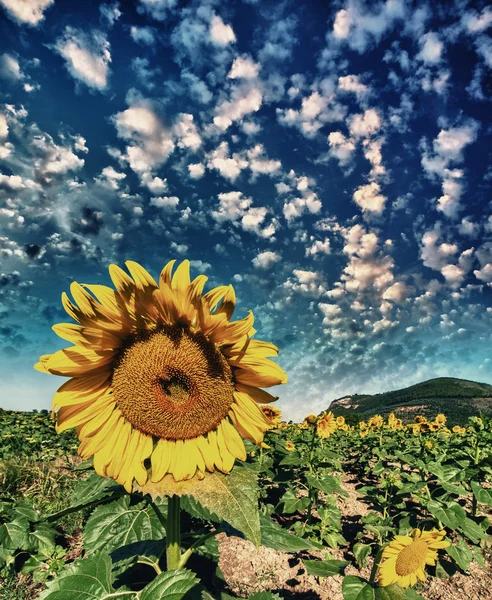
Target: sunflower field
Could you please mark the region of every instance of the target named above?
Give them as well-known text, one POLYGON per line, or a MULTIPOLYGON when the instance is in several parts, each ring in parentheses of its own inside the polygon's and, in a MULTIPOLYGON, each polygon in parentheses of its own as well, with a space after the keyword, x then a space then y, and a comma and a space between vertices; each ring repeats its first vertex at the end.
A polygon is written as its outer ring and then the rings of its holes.
POLYGON ((207 276, 190 277, 190 262, 185 260, 174 269, 174 260, 165 265, 157 282, 140 264, 127 260, 127 272, 113 264, 108 269, 114 287, 73 283, 61 301, 72 322, 53 325, 54 333, 73 345, 40 358, 34 367, 42 373, 68 378, 54 395, 51 414, 0 412, 0 600, 180 600, 278 599, 403 600, 460 597, 485 599, 491 590, 490 511, 492 504, 492 423, 487 417, 471 416, 465 426, 448 423, 446 415, 417 416, 412 423, 404 423, 392 413, 359 422, 329 412, 308 415, 301 424, 285 423, 275 402, 278 398, 263 389, 287 383, 287 375, 273 359, 279 354, 275 344, 257 339, 252 311, 241 320, 232 320, 236 299, 233 286, 220 286, 204 293, 207 276))
POLYGON ((91 462, 82 462, 73 453, 77 445, 74 436, 56 434, 49 414, 0 412, 2 455, 0 461, 0 598, 4 600, 40 598, 68 600, 76 589, 81 597, 135 599, 174 598, 227 599, 236 597, 267 598, 341 598, 345 600, 427 598, 451 597, 453 582, 491 572, 490 515, 492 500, 492 421, 472 416, 467 427, 448 426, 444 414, 429 422, 423 417, 405 425, 393 416, 375 417, 354 427, 329 413, 319 416, 309 415, 302 424, 285 424, 270 406, 266 411, 272 423, 262 448, 247 442, 248 457, 227 475, 215 474, 213 484, 193 491, 184 480, 176 490, 180 498, 180 544, 182 567, 166 570, 166 528, 169 511, 177 509, 165 498, 153 500, 149 494, 125 491, 124 487, 95 473, 91 462), (249 557, 269 550, 295 564, 296 579, 283 580, 258 566, 247 582, 240 579, 244 569, 239 558, 223 562, 228 544, 246 544, 249 557), (350 496, 356 498, 356 514, 343 514, 350 496))

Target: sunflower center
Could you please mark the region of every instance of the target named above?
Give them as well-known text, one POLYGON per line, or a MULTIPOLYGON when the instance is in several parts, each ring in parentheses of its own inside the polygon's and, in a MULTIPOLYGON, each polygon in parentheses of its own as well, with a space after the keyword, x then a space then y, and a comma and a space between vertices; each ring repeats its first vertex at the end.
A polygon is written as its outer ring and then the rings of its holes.
POLYGON ((229 411, 233 401, 234 388, 231 369, 225 357, 201 332, 193 332, 181 325, 162 326, 157 331, 141 333, 129 340, 115 367, 113 375, 113 390, 116 403, 127 420, 142 432, 164 439, 190 439, 215 429, 229 411))
POLYGON ((425 565, 425 559, 428 548, 427 543, 423 540, 415 540, 399 552, 397 559, 395 569, 398 576, 406 576, 416 571, 425 565))

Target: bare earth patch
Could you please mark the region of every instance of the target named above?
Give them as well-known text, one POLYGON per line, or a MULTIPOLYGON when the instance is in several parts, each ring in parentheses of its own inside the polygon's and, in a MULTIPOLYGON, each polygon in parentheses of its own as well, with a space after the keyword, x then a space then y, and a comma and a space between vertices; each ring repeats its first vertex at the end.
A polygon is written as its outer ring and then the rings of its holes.
MULTIPOLYGON (((341 588, 343 576, 320 578, 308 575, 302 561, 302 557, 311 559, 316 558, 324 559, 329 554, 328 558, 345 559, 343 550, 336 551, 328 549, 314 553, 287 554, 261 545, 257 550, 251 542, 233 536, 227 537, 224 533, 218 536, 220 556, 219 566, 232 593, 245 598, 257 592, 270 590, 277 593, 284 599, 315 600, 343 600, 341 588)), ((474 562, 470 567, 470 575, 465 575, 458 573, 449 579, 439 579, 435 577, 429 577, 423 587, 415 589, 427 600, 492 600, 492 571, 489 563, 486 570, 474 562)), ((367 505, 359 500, 355 487, 355 482, 349 480, 342 482, 342 488, 350 495, 342 500, 339 506, 345 519, 367 514, 367 505)), ((368 580, 370 572, 369 566, 359 571, 355 566, 349 565, 345 571, 345 575, 356 575, 368 580)))

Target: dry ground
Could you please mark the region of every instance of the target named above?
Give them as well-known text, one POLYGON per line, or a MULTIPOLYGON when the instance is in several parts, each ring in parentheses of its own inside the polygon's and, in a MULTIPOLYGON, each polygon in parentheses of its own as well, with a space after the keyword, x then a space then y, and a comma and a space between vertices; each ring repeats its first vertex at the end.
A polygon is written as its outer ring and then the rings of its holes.
MULTIPOLYGON (((320 578, 308 575, 300 558, 262 546, 256 549, 252 543, 236 537, 227 537, 222 533, 219 537, 220 560, 219 566, 231 591, 243 598, 260 591, 268 590, 277 592, 282 598, 305 600, 343 600, 341 588, 343 576, 320 578)), ((427 600, 492 600, 492 568, 489 561, 487 570, 474 563, 471 565, 469 575, 457 573, 450 579, 429 578, 421 588, 416 590, 427 600)), ((341 485, 349 495, 340 505, 344 521, 367 513, 367 506, 358 500, 354 482, 346 481, 341 485)), ((369 567, 359 570, 350 564, 345 571, 346 575, 355 575, 368 579, 370 572, 369 567)), ((315 553, 305 553, 305 558, 325 558, 326 550, 315 553)), ((331 557, 344 560, 343 551, 329 551, 331 557)))

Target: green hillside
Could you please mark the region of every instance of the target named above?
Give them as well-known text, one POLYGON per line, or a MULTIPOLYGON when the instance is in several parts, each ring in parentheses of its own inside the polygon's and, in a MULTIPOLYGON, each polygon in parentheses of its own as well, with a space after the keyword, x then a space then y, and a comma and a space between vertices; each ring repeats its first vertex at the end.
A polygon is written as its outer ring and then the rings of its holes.
POLYGON ((391 411, 406 422, 412 421, 415 415, 420 414, 433 418, 439 412, 445 413, 450 424, 463 424, 469 416, 475 415, 481 412, 492 417, 492 385, 454 378, 445 377, 432 379, 403 389, 372 395, 355 395, 334 400, 329 408, 337 415, 359 414, 361 419, 365 419, 375 414, 388 415, 391 411))

